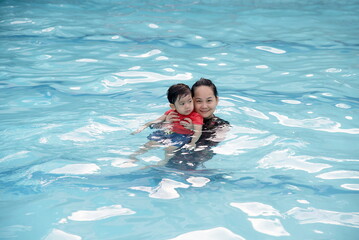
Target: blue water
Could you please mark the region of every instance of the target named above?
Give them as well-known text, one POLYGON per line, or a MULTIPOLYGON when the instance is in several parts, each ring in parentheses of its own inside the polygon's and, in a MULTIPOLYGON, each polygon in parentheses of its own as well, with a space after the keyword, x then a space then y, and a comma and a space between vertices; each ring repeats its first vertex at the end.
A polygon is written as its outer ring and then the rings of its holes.
POLYGON ((359 69, 359 1, 300 1, 288 0, 239 1, 195 0, 160 1, 78 0, 48 1, 2 0, 0 4, 0 219, 0 239, 84 240, 93 239, 153 239, 157 240, 208 239, 232 240, 239 239, 357 239, 359 232, 359 153, 358 149, 359 69), (137 164, 129 162, 128 156, 146 142, 149 129, 135 136, 129 134, 141 124, 156 118, 169 108, 165 94, 171 84, 182 82, 192 85, 200 76, 212 79, 218 87, 220 100, 216 115, 231 122, 232 128, 226 139, 214 148, 216 155, 193 172, 167 168, 145 168, 163 158, 163 149, 150 150, 137 164))

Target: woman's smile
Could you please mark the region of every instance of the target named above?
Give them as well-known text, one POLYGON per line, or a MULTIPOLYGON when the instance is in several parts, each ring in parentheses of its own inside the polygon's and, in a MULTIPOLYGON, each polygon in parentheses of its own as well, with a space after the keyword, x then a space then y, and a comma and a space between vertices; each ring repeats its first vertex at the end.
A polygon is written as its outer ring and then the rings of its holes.
POLYGON ((213 91, 210 87, 206 86, 200 86, 195 89, 194 96, 194 105, 195 111, 202 115, 203 118, 208 118, 212 117, 218 103, 218 98, 214 95, 213 91))

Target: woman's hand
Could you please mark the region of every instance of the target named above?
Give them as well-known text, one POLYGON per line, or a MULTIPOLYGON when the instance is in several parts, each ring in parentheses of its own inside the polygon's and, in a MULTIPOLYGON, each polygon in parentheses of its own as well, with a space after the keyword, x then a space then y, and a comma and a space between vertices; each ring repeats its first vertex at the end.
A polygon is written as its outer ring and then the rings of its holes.
POLYGON ((165 122, 169 123, 173 123, 179 121, 179 123, 187 129, 192 130, 193 130, 194 127, 191 119, 189 118, 185 118, 181 121, 179 120, 178 113, 174 112, 170 112, 166 117, 165 122))
POLYGON ((166 117, 165 122, 169 123, 173 123, 177 121, 179 121, 178 114, 176 112, 173 112, 169 113, 166 117))
POLYGON ((189 118, 184 118, 182 122, 181 120, 180 123, 183 127, 187 129, 192 130, 194 129, 194 126, 191 119, 189 118))

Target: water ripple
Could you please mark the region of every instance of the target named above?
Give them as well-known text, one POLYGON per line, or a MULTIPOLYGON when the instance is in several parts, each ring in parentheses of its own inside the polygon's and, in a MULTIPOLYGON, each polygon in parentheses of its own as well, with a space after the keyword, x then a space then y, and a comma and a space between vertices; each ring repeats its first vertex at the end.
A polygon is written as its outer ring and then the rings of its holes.
POLYGON ((114 87, 121 86, 126 84, 141 83, 146 83, 162 81, 167 80, 176 80, 178 81, 189 80, 193 78, 192 74, 187 72, 183 74, 177 74, 172 76, 170 75, 166 75, 153 72, 130 71, 129 71, 124 71, 126 72, 122 72, 114 73, 114 75, 121 77, 128 77, 123 79, 118 79, 114 82, 110 82, 106 81, 104 83, 108 86, 116 86, 114 87))
POLYGON ((280 150, 272 152, 261 159, 258 163, 260 168, 278 168, 293 169, 306 171, 312 173, 318 172, 324 169, 332 167, 331 165, 322 163, 315 163, 308 161, 316 158, 317 157, 307 156, 296 156, 294 152, 288 149, 280 150))
POLYGON ((296 207, 286 212, 286 215, 290 216, 298 220, 302 224, 309 224, 318 223, 338 225, 344 226, 351 227, 359 228, 359 213, 353 212, 347 212, 349 213, 332 211, 322 209, 312 208, 302 208, 296 207))
POLYGON ((357 128, 345 129, 341 128, 341 124, 330 119, 325 117, 320 117, 312 119, 301 119, 303 120, 296 119, 292 119, 284 115, 274 112, 273 112, 268 113, 274 116, 279 120, 279 124, 284 125, 282 126, 294 127, 305 128, 320 131, 335 133, 336 133, 359 134, 359 128, 357 128))

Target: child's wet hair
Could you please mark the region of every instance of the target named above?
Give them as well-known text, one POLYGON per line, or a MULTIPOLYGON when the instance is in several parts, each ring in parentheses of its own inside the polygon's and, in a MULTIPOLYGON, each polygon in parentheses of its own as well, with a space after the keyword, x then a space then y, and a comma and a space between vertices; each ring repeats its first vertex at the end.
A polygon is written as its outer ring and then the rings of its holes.
POLYGON ((191 90, 188 85, 181 83, 173 85, 168 89, 167 94, 168 101, 172 104, 174 104, 178 97, 180 98, 184 97, 188 95, 191 95, 191 90))
POLYGON ((211 80, 203 78, 201 78, 201 79, 195 82, 191 89, 192 96, 194 96, 195 89, 198 87, 203 86, 207 86, 211 88, 213 92, 215 97, 216 97, 217 99, 218 95, 217 89, 215 85, 211 80))

